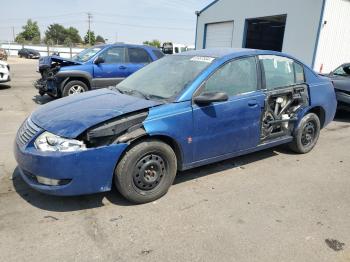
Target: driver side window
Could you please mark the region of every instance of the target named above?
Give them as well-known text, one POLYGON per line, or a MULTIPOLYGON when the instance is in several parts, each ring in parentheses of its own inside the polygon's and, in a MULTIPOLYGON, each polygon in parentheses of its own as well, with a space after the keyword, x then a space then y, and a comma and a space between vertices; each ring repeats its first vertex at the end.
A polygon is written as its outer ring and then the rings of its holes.
POLYGON ((346 67, 341 66, 340 68, 339 66, 339 68, 335 70, 333 74, 335 75, 346 76, 350 76, 350 66, 346 67))
POLYGON ((112 47, 103 52, 100 56, 100 57, 104 59, 104 64, 113 64, 124 63, 125 61, 125 48, 121 47, 112 47))
POLYGON ((216 71, 206 82, 203 92, 225 92, 228 96, 232 96, 250 92, 257 90, 257 72, 256 61, 255 57, 249 57, 236 60, 229 62, 216 71))

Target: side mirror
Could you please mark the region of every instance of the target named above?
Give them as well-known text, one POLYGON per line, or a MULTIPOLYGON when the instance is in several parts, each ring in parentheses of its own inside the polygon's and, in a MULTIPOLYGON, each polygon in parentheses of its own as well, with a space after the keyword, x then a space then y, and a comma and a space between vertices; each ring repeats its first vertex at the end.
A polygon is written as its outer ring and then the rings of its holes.
POLYGON ((104 58, 100 57, 97 57, 94 62, 94 64, 99 65, 97 64, 101 64, 105 62, 104 58))
POLYGON ((200 105, 207 105, 216 102, 224 102, 228 100, 228 96, 226 93, 222 92, 205 92, 207 93, 203 93, 198 96, 194 97, 194 103, 200 105))

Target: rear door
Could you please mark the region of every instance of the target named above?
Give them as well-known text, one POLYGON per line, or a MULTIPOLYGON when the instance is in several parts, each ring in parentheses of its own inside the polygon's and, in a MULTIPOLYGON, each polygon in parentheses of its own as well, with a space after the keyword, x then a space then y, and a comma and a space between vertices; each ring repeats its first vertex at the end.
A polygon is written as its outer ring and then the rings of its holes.
POLYGON ((209 105, 201 106, 193 104, 194 137, 193 139, 194 147, 194 161, 200 161, 256 147, 260 141, 260 122, 262 111, 264 104, 265 94, 259 90, 260 82, 258 75, 258 67, 256 57, 248 57, 229 62, 216 71, 205 83, 201 93, 210 92, 224 92, 229 96, 229 100, 225 102, 213 103, 209 105))
POLYGON ((128 76, 128 66, 126 62, 126 49, 123 47, 115 46, 107 49, 102 52, 99 57, 103 58, 104 62, 99 64, 94 64, 93 66, 94 70, 93 71, 94 73, 93 86, 97 88, 110 86, 118 84, 120 82, 128 76))
POLYGON ((129 75, 130 75, 137 71, 146 65, 152 62, 152 59, 146 50, 142 48, 132 47, 131 47, 127 49, 128 64, 127 73, 129 75))

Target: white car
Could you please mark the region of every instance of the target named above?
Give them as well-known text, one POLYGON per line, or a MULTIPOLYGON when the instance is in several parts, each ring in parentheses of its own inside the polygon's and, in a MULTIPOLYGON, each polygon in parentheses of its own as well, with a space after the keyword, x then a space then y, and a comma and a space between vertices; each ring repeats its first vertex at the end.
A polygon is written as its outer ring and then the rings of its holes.
POLYGON ((2 61, 0 61, 0 83, 2 83, 7 82, 11 80, 10 73, 10 67, 6 62, 2 61))

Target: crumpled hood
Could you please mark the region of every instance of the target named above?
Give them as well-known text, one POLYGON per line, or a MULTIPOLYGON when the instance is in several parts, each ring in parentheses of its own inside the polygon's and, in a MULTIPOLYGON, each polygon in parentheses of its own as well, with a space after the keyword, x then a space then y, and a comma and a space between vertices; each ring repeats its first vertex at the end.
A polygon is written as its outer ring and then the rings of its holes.
POLYGON ((75 65, 80 65, 83 63, 76 61, 74 61, 70 59, 63 58, 59 56, 55 56, 49 56, 41 57, 39 60, 39 69, 41 69, 50 68, 53 61, 54 62, 58 63, 62 66, 75 65))
POLYGON ((108 89, 99 89, 101 90, 91 91, 81 94, 71 96, 54 101, 42 106, 31 114, 31 120, 37 125, 45 130, 57 135, 68 138, 75 138, 87 129, 100 123, 119 116, 136 111, 149 108, 160 104, 162 103, 121 94, 115 91, 108 89))

